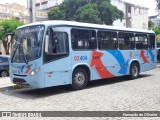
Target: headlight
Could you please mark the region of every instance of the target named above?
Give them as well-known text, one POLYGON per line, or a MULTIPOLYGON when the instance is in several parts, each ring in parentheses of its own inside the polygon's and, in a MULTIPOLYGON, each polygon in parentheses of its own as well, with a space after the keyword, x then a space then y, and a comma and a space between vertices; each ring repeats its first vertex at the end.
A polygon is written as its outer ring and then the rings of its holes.
POLYGON ((39 67, 35 69, 30 72, 30 76, 34 76, 36 73, 40 71, 40 67, 39 67))

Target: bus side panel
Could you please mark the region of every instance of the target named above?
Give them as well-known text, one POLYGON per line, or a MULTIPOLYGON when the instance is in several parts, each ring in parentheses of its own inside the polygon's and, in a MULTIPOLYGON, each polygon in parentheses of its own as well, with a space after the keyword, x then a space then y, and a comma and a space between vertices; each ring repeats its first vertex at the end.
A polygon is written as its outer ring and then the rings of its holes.
POLYGON ((138 50, 141 62, 140 65, 141 63, 141 72, 143 72, 156 68, 157 61, 156 58, 157 60, 156 55, 156 50, 138 50))
MULTIPOLYGON (((147 50, 105 50, 101 51, 95 50, 96 51, 91 51, 89 52, 85 51, 81 51, 73 52, 72 57, 72 66, 76 66, 80 64, 85 65, 86 63, 89 67, 90 65, 91 73, 91 80, 95 80, 99 79, 108 78, 119 76, 128 75, 130 72, 130 66, 133 61, 135 61, 139 63, 140 67, 140 72, 143 72, 152 69, 156 67, 156 52, 155 50, 151 51, 147 50)), ((73 67, 72 68, 73 70, 73 67)))
POLYGON ((71 67, 71 63, 70 56, 63 58, 44 64, 45 78, 45 87, 47 87, 61 85, 69 84, 70 82, 70 77, 71 67))
POLYGON ((134 61, 138 62, 139 63, 140 71, 141 72, 143 72, 156 68, 156 51, 154 50, 121 50, 122 55, 123 55, 126 62, 128 61, 128 65, 126 64, 128 67, 127 66, 127 70, 126 74, 129 74, 130 68, 131 63, 134 61))

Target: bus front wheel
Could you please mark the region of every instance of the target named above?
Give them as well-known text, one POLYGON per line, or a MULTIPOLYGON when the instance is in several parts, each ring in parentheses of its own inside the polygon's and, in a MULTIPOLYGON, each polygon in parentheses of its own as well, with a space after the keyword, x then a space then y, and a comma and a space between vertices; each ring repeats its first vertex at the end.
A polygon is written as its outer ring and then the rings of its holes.
POLYGON ((85 88, 89 80, 89 77, 85 69, 81 68, 76 68, 78 69, 75 69, 72 75, 72 82, 71 87, 75 90, 79 90, 85 88))
POLYGON ((134 62, 133 62, 130 67, 130 77, 131 79, 135 79, 138 78, 139 74, 139 67, 138 63, 134 62))

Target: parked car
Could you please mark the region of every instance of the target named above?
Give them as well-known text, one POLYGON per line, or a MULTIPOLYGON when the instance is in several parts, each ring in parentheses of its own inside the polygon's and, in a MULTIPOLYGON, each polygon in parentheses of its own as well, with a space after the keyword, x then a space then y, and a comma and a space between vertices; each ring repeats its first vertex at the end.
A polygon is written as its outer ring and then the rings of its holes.
POLYGON ((9 63, 10 57, 6 55, 0 55, 0 75, 1 77, 5 77, 9 76, 9 63))

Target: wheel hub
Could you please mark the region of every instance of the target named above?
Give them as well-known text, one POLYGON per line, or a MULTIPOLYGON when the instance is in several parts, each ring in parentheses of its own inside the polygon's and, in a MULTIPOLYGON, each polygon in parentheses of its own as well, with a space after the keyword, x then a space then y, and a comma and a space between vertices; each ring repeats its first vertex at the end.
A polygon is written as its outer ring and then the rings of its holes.
POLYGON ((132 70, 133 75, 136 76, 138 75, 138 69, 135 65, 132 70))
POLYGON ((74 79, 76 84, 78 85, 82 85, 84 83, 85 79, 85 77, 83 73, 82 72, 78 72, 75 76, 74 79))

